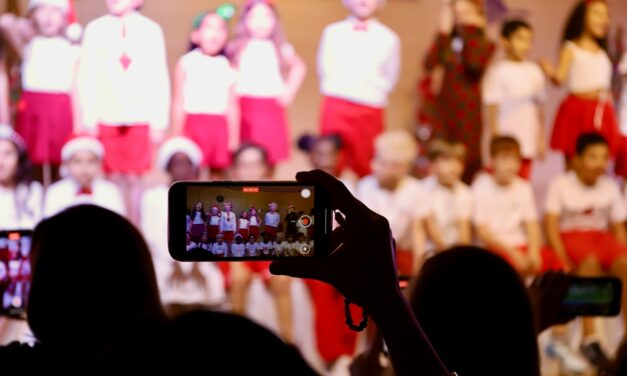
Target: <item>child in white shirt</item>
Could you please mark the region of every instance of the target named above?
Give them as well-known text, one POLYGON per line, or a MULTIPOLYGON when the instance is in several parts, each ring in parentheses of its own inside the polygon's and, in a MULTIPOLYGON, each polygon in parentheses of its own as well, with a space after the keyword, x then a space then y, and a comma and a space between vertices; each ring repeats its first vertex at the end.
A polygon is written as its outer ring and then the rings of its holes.
POLYGON ((224 237, 222 234, 218 234, 216 240, 216 242, 212 244, 211 251, 215 257, 227 257, 228 255, 228 250, 227 243, 224 242, 224 237))
POLYGON ((248 257, 254 257, 258 256, 258 244, 255 237, 256 236, 250 235, 248 239, 248 241, 245 246, 246 252, 248 257))
POLYGON ((246 254, 246 246, 243 242, 243 238, 240 234, 236 234, 238 235, 235 235, 235 241, 231 246, 230 256, 233 257, 244 257, 246 254))

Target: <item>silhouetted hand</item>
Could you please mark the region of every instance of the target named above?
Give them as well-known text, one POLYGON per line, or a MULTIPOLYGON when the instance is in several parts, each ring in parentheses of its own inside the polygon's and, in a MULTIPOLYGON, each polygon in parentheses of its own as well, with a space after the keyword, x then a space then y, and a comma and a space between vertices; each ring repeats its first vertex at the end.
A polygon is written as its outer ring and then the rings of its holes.
POLYGON ((529 288, 529 293, 535 314, 539 332, 553 326, 567 323, 575 318, 575 316, 565 316, 560 312, 562 302, 571 284, 571 276, 560 272, 555 272, 551 271, 543 274, 537 277, 529 288))
POLYGON ((336 214, 336 218, 340 226, 333 231, 331 242, 331 255, 320 258, 298 258, 274 261, 269 268, 273 274, 286 275, 294 277, 314 279, 331 284, 339 290, 343 295, 356 304, 368 310, 383 298, 399 291, 395 259, 395 248, 388 221, 368 208, 353 196, 342 183, 330 175, 319 170, 308 172, 301 172, 295 177, 300 183, 320 187, 328 192, 331 200, 331 209, 340 211, 344 215, 336 214))

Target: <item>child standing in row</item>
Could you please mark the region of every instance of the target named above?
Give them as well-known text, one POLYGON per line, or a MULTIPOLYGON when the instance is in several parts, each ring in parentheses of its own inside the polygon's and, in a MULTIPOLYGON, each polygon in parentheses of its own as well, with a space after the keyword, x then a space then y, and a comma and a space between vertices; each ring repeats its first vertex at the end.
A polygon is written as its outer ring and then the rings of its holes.
POLYGON ((232 211, 232 205, 229 201, 224 204, 224 210, 221 214, 220 224, 219 231, 223 235, 224 241, 229 244, 234 241, 234 236, 236 231, 237 223, 235 214, 232 211))
POLYGON ((235 10, 230 6, 222 6, 215 11, 203 12, 194 19, 190 38, 194 48, 179 60, 174 77, 174 90, 172 106, 172 125, 174 134, 183 134, 198 144, 203 151, 203 167, 208 167, 214 173, 219 173, 227 167, 230 161, 229 150, 234 149, 239 138, 239 125, 234 87, 237 76, 224 52, 228 36, 228 21, 235 10))
POLYGON ((28 6, 29 19, 20 19, 10 14, 4 14, 0 20, 0 28, 22 59, 22 91, 16 121, 16 130, 25 138, 31 159, 35 167, 35 177, 47 186, 59 178, 59 167, 61 163, 61 150, 65 142, 73 131, 76 114, 74 110, 74 86, 80 50, 65 35, 70 18, 73 14, 69 0, 30 0, 28 6))
POLYGON ((270 239, 274 240, 279 229, 281 218, 280 214, 277 212, 278 208, 278 203, 273 202, 268 205, 269 211, 265 214, 264 219, 264 231, 270 238, 270 239))
POLYGON ((243 238, 244 239, 248 239, 250 233, 249 230, 250 222, 248 218, 249 217, 248 212, 249 211, 244 210, 240 215, 240 217, 238 223, 238 232, 243 238))
POLYGON ((236 27, 234 39, 227 48, 227 54, 239 72, 239 78, 236 88, 240 104, 241 141, 245 143, 251 142, 259 145, 267 150, 270 163, 275 164, 289 159, 290 143, 288 124, 285 110, 293 101, 305 77, 306 71, 305 64, 285 38, 275 5, 272 0, 248 0, 236 27), (286 72, 285 78, 282 72, 286 72))
POLYGON ((488 128, 491 138, 502 136, 510 136, 516 139, 520 145, 523 159, 519 175, 525 179, 529 180, 531 176, 532 161, 537 158, 544 158, 546 151, 546 146, 544 130, 544 115, 542 104, 545 100, 546 90, 545 78, 541 69, 536 63, 527 60, 533 38, 533 32, 530 24, 521 20, 512 20, 506 22, 502 27, 501 38, 505 53, 505 59, 496 62, 488 71, 483 86, 483 100, 486 105, 488 128))

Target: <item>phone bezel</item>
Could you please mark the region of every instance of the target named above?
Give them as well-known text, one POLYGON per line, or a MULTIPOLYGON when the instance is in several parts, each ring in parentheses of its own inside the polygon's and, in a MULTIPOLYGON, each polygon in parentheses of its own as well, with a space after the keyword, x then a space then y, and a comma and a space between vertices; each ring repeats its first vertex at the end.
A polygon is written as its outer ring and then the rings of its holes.
MULTIPOLYGON (((250 257, 216 257, 208 252, 202 259, 194 257, 198 253, 190 254, 185 248, 185 241, 186 231, 183 220, 187 213, 187 187, 191 186, 220 187, 248 187, 253 186, 262 187, 267 186, 306 187, 312 186, 292 181, 248 181, 244 182, 228 181, 181 181, 173 184, 170 188, 168 194, 168 246, 171 257, 178 261, 187 262, 217 262, 226 261, 230 262, 253 261, 271 261, 279 259, 288 259, 291 257, 264 256, 250 257)), ((314 185, 314 203, 315 217, 314 254, 310 256, 297 257, 302 259, 323 257, 328 255, 333 223, 332 218, 332 210, 330 206, 330 199, 327 192, 320 187, 314 185)))
MULTIPOLYGON (((22 308, 6 310, 1 304, 0 306, 0 317, 7 317, 12 319, 23 320, 27 319, 27 307, 23 306, 22 308)), ((30 229, 18 229, 14 230, 0 230, 0 238, 8 238, 8 235, 14 233, 19 233, 21 238, 27 236, 31 238, 31 252, 32 250, 32 241, 33 231, 30 229)), ((31 266, 31 273, 29 276, 29 281, 32 282, 32 264, 31 266)), ((2 291, 0 295, 0 299, 4 298, 3 297, 4 291, 2 291)))
POLYGON ((605 285, 609 284, 613 284, 613 296, 611 304, 596 304, 592 303, 588 304, 566 305, 564 302, 568 295, 568 291, 567 291, 562 300, 560 311, 561 314, 567 316, 600 316, 611 317, 616 316, 621 312, 622 283, 619 278, 611 277, 577 277, 573 276, 568 289, 575 285, 594 284, 601 284, 605 285))

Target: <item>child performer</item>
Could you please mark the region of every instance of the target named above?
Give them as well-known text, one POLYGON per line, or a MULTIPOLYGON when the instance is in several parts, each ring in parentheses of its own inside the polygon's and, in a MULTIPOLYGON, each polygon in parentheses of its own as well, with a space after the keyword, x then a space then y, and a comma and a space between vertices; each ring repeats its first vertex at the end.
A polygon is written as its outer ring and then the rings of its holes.
POLYGON ((298 227, 299 215, 295 211, 295 206, 292 204, 288 206, 288 211, 284 219, 286 226, 285 235, 290 235, 295 236, 298 231, 298 227))
POLYGON ((243 244, 243 239, 242 235, 236 233, 235 237, 235 241, 236 242, 231 245, 231 251, 230 253, 231 257, 244 257, 246 254, 246 248, 244 242, 243 244))
MULTIPOLYGON (((566 84, 569 94, 562 103, 556 116, 551 139, 551 147, 564 153, 565 157, 569 159, 575 156, 577 139, 582 133, 595 132, 600 133, 607 140, 611 155, 616 155, 620 134, 614 107, 612 103, 611 84, 613 70, 611 61, 606 50, 610 19, 608 5, 605 0, 581 0, 576 5, 567 22, 562 39, 563 43, 558 66, 554 67, 544 60, 541 64, 548 78, 556 85, 566 84)), ((621 171, 624 175, 627 171, 621 171)))
POLYGON ((224 238, 223 234, 218 234, 216 238, 216 242, 212 244, 211 249, 211 251, 215 257, 226 257, 229 255, 227 243, 224 242, 224 238))
POLYGON ((486 105, 487 119, 490 137, 511 136, 519 142, 523 158, 520 174, 523 178, 529 180, 531 176, 532 161, 537 158, 543 159, 546 154, 546 144, 544 126, 544 114, 542 105, 546 95, 546 84, 544 75, 538 64, 528 60, 528 56, 533 42, 533 32, 530 24, 521 20, 510 20, 503 25, 501 33, 502 43, 505 53, 505 58, 497 62, 489 69, 483 84, 483 100, 486 105))
POLYGON ((195 205, 193 209, 190 214, 191 221, 190 232, 191 237, 195 242, 199 242, 202 236, 207 230, 207 215, 204 208, 204 204, 199 200, 195 205))
POLYGON ((484 30, 486 22, 480 0, 445 0, 441 18, 440 30, 426 58, 425 65, 427 72, 432 72, 439 66, 444 67, 444 77, 441 90, 437 98, 434 133, 436 137, 464 143, 468 149, 467 164, 463 179, 465 183, 470 183, 476 173, 481 167, 481 156, 480 149, 482 130, 482 106, 480 84, 482 76, 495 49, 494 44, 488 39, 484 30))
MULTIPOLYGON (((197 306, 214 307, 218 306, 226 301, 226 293, 224 287, 224 277, 215 263, 183 263, 172 260, 169 254, 168 245, 168 190, 170 185, 176 181, 193 181, 198 180, 203 156, 202 151, 193 141, 182 137, 174 137, 164 142, 157 153, 156 165, 163 173, 167 174, 168 181, 144 191, 141 201, 141 216, 140 227, 150 248, 160 293, 161 299, 168 312, 174 314, 177 310, 185 306, 197 306)), ((193 241, 189 237, 190 249, 203 249, 210 252, 209 244, 203 242, 205 237, 201 235, 199 243, 193 241)))
POLYGON ((244 239, 248 239, 249 235, 250 235, 249 230, 250 222, 248 218, 248 211, 244 210, 242 212, 238 221, 238 232, 243 238, 244 239))
POLYGON ((277 235, 276 239, 273 244, 273 254, 276 256, 288 256, 289 243, 287 243, 285 234, 282 232, 278 232, 277 235))
POLYGON ((214 242, 217 236, 220 231, 220 222, 222 217, 218 206, 214 204, 211 208, 211 212, 208 219, 207 224, 207 229, 208 235, 210 242, 214 242))
POLYGON ((109 13, 89 23, 85 29, 82 52, 77 81, 85 127, 98 135, 105 148, 104 168, 114 182, 119 184, 124 194, 130 219, 136 220, 139 216, 138 206, 141 190, 141 176, 150 169, 152 158, 152 142, 160 143, 165 135, 168 122, 170 99, 170 84, 163 33, 159 25, 141 14, 138 9, 143 5, 144 0, 106 1, 109 13))
MULTIPOLYGON (((606 175, 610 157, 608 142, 600 134, 584 133, 579 138, 576 145, 576 153, 572 163, 572 170, 554 179, 550 186, 546 200, 546 232, 549 243, 568 269, 582 276, 600 276, 607 273, 616 276, 627 284, 627 237, 624 226, 627 215, 624 202, 617 183, 606 175)), ((607 360, 594 336, 594 324, 589 320, 583 320, 583 340, 582 353, 597 366, 599 359, 607 360)), ((627 324, 627 292, 623 290, 622 299, 623 319, 627 324)))
POLYGON ((470 244, 472 240, 471 221, 473 206, 472 194, 468 186, 461 181, 465 165, 466 148, 462 143, 448 142, 440 140, 433 140, 429 148, 428 155, 431 164, 432 176, 423 181, 423 186, 430 203, 430 213, 427 223, 427 230, 430 240, 429 251, 443 251, 455 245, 470 244))
POLYGON ((237 222, 235 214, 232 211, 232 204, 229 202, 224 202, 224 210, 221 214, 220 225, 220 232, 223 236, 225 242, 230 245, 233 242, 235 233, 237 229, 237 222))
POLYGON ((478 237, 486 248, 503 257, 522 275, 535 275, 544 270, 561 268, 559 261, 550 250, 542 248, 542 235, 531 184, 518 176, 522 159, 520 146, 514 138, 506 136, 493 138, 490 147, 490 153, 493 170, 492 174, 484 174, 477 179, 472 187, 475 211, 473 220, 478 237))
POLYGON ((387 105, 389 96, 397 83, 401 61, 400 50, 400 39, 396 33, 376 19, 376 15, 384 5, 385 0, 343 0, 351 15, 346 19, 332 24, 326 27, 323 33, 318 52, 318 71, 322 93, 324 97, 321 117, 321 132, 326 135, 334 134, 340 137, 345 148, 342 154, 343 164, 362 177, 370 173, 370 165, 374 152, 373 146, 375 137, 384 130, 384 110, 387 105))
POLYGON ((273 241, 276 237, 276 235, 279 230, 281 219, 280 214, 277 212, 278 208, 278 203, 273 202, 268 205, 269 211, 265 214, 264 219, 264 231, 267 236, 273 241))
POLYGON ((413 166, 418 152, 414 137, 409 133, 402 131, 387 131, 378 136, 375 143, 375 157, 372 163, 373 167, 373 174, 362 179, 357 185, 356 196, 366 205, 388 219, 393 234, 397 243, 397 262, 400 275, 412 275, 418 271, 418 267, 424 254, 425 244, 424 221, 428 215, 428 207, 421 183, 409 174, 413 166))
POLYGON ((240 104, 241 130, 241 142, 252 142, 265 148, 269 155, 270 163, 275 164, 286 160, 289 156, 290 144, 287 120, 285 110, 293 101, 305 77, 306 65, 287 41, 282 29, 277 12, 272 0, 248 0, 236 27, 234 39, 227 48, 227 53, 239 71, 239 78, 236 88, 240 104), (286 72, 285 78, 282 72, 286 72))
POLYGON ((260 231, 259 229, 261 222, 260 216, 258 215, 256 207, 252 206, 251 207, 249 211, 249 233, 251 236, 255 236, 257 239, 260 235, 260 231))
POLYGON ((258 250, 257 252, 258 247, 257 243, 256 238, 253 234, 248 237, 248 241, 245 246, 247 256, 250 257, 254 257, 258 256, 258 250))
POLYGON ((59 167, 61 163, 61 148, 73 131, 76 114, 73 104, 75 78, 80 50, 66 36, 68 25, 74 15, 71 2, 67 0, 30 0, 28 6, 29 19, 20 19, 8 13, 0 17, 0 28, 22 59, 22 93, 18 107, 16 122, 16 129, 24 138, 28 146, 30 157, 35 167, 35 176, 37 180, 43 181, 46 186, 59 179, 59 167))
POLYGON ((174 91, 172 105, 172 127, 175 134, 183 134, 198 144, 203 151, 203 167, 209 167, 212 173, 219 173, 227 167, 230 161, 229 149, 234 149, 239 138, 238 110, 234 93, 236 74, 229 61, 224 55, 224 51, 228 35, 228 21, 236 10, 230 5, 224 5, 214 11, 205 11, 195 17, 190 38, 194 48, 179 60, 174 77, 174 91))
POLYGON ((44 203, 44 216, 49 217, 54 215, 73 205, 87 204, 97 205, 125 216, 125 204, 122 194, 117 186, 111 182, 101 177, 102 173, 102 162, 104 155, 104 149, 102 145, 96 138, 89 136, 79 136, 72 139, 65 144, 61 152, 64 168, 67 173, 67 177, 51 185, 46 192, 44 203))

